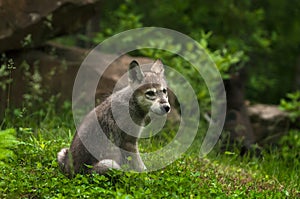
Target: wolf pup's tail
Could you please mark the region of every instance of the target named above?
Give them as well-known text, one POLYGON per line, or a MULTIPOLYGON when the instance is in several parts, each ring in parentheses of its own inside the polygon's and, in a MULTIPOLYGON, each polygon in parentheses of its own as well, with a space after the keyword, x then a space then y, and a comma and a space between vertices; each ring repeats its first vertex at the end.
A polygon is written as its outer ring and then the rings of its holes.
POLYGON ((67 148, 63 148, 59 153, 58 151, 57 158, 58 162, 61 170, 65 173, 70 175, 71 174, 70 167, 69 153, 69 149, 67 148))

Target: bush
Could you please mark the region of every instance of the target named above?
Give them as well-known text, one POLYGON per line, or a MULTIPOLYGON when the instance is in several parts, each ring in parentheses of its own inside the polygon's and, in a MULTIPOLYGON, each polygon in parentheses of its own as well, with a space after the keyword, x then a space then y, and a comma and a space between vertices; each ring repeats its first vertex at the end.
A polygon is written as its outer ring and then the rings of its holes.
POLYGON ((289 114, 289 118, 290 118, 292 122, 294 122, 298 119, 300 118, 300 91, 299 91, 292 93, 288 93, 286 96, 287 99, 281 99, 280 104, 280 108, 284 111, 285 111, 289 114))

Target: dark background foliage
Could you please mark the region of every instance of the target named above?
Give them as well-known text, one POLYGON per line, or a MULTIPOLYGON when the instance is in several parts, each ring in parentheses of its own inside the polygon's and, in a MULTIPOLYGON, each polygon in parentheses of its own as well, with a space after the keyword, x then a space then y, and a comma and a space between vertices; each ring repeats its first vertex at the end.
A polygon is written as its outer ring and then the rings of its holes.
POLYGON ((244 51, 244 56, 237 65, 245 67, 249 73, 248 76, 246 94, 248 99, 258 102, 278 104, 280 99, 284 97, 287 92, 291 92, 300 88, 299 81, 299 76, 300 36, 300 20, 299 1, 286 1, 280 0, 274 1, 270 0, 262 1, 215 0, 217 1, 203 0, 199 1, 193 0, 187 1, 175 0, 171 2, 165 0, 161 1, 157 0, 149 1, 127 0, 129 1, 109 2, 105 2, 101 12, 100 29, 102 35, 106 36, 124 29, 145 26, 156 26, 174 29, 189 35, 198 41, 201 37, 203 32, 211 34, 208 44, 209 49, 214 50, 226 48, 231 54, 240 51, 244 51))

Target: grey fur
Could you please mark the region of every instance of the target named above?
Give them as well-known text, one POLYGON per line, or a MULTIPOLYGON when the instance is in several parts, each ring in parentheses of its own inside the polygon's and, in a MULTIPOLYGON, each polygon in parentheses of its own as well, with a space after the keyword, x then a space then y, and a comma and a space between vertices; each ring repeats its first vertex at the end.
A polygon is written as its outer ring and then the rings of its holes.
POLYGON ((129 70, 129 85, 119 91, 115 92, 87 115, 78 129, 69 148, 63 148, 58 154, 58 162, 63 172, 72 177, 75 173, 88 173, 95 172, 100 174, 104 174, 110 169, 125 169, 134 170, 139 172, 147 170, 140 156, 137 143, 144 120, 149 111, 162 115, 170 111, 170 107, 167 96, 167 93, 163 93, 162 88, 166 89, 167 85, 163 74, 164 70, 161 62, 158 59, 152 66, 150 71, 144 73, 136 61, 131 62, 129 70), (145 93, 150 88, 154 88, 158 90, 155 94, 155 99, 150 100, 145 97, 145 93), (128 110, 131 117, 135 124, 128 123, 128 113, 123 110, 128 110), (113 110, 118 110, 116 115, 113 110))

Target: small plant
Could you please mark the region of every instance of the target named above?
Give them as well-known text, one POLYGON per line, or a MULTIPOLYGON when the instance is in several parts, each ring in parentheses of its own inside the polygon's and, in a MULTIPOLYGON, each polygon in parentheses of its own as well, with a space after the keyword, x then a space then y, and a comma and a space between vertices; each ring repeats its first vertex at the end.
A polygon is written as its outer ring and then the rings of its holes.
POLYGON ((30 47, 33 43, 32 36, 33 35, 29 34, 24 37, 24 38, 21 42, 22 47, 30 47))
POLYGON ((12 77, 11 76, 12 70, 16 69, 15 68, 13 60, 6 57, 7 56, 3 53, 1 56, 0 61, 1 61, 0 70, 0 76, 1 80, 0 85, 1 89, 4 91, 8 89, 8 87, 12 81, 12 77))
POLYGON ((0 69, 0 89, 5 92, 6 90, 7 95, 7 99, 6 97, 7 103, 7 107, 9 108, 10 95, 11 85, 12 81, 13 83, 12 72, 15 68, 16 70, 13 59, 6 57, 7 56, 3 53, 1 56, 0 61, 1 62, 0 69))
POLYGON ((298 158, 300 149, 300 131, 298 130, 290 130, 288 134, 283 136, 280 140, 279 145, 280 143, 281 149, 281 154, 286 161, 289 162, 290 162, 298 158))
POLYGON ((51 30, 53 30, 53 25, 52 24, 53 20, 53 16, 54 15, 50 14, 46 16, 44 20, 44 25, 50 29, 51 30))
POLYGON ((27 86, 28 90, 23 96, 24 102, 25 105, 26 103, 26 107, 29 108, 35 106, 43 101, 42 95, 45 93, 45 89, 42 86, 42 77, 39 71, 39 63, 40 62, 36 61, 33 66, 31 66, 25 61, 24 60, 20 67, 23 71, 24 76, 28 82, 27 86), (30 70, 31 67, 33 68, 33 71, 30 70))
MULTIPOLYGON (((299 130, 297 129, 299 126, 298 122, 300 118, 300 91, 297 91, 293 93, 288 93, 286 96, 287 99, 282 99, 280 102, 280 109, 288 113, 288 115, 292 123, 296 125, 297 126, 292 126, 292 128, 287 135, 283 136, 280 141, 280 145, 282 146, 282 155, 285 156, 293 156, 294 154, 289 152, 292 150, 299 151, 300 147, 299 130), (293 127, 297 127, 294 130, 293 127)), ((292 157, 294 158, 290 158, 291 160, 297 157, 292 157)))
POLYGON ((287 112, 291 121, 294 122, 298 119, 300 118, 300 91, 297 91, 293 93, 288 93, 287 96, 287 101, 286 99, 282 99, 280 102, 280 109, 287 112))

